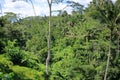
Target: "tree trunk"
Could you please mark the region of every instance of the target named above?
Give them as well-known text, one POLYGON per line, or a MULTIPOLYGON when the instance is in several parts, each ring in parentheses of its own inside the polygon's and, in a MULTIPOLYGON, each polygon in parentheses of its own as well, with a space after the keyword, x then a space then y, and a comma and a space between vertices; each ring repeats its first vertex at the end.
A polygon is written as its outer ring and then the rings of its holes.
POLYGON ((50 38, 51 34, 50 35, 51 31, 51 10, 52 2, 51 2, 48 0, 47 0, 49 5, 49 21, 48 34, 47 44, 48 48, 48 53, 46 61, 46 74, 49 75, 49 66, 51 55, 50 46, 51 36, 50 38))
POLYGON ((36 14, 34 6, 32 0, 29 0, 31 3, 34 13, 35 17, 36 15, 36 14))
POLYGON ((112 40, 112 30, 110 30, 110 38, 109 51, 107 60, 105 73, 104 78, 104 80, 107 80, 107 76, 109 67, 110 59, 111 52, 112 40))
POLYGON ((115 61, 117 61, 119 57, 119 51, 120 53, 119 49, 120 47, 119 43, 120 43, 119 41, 120 37, 119 39, 119 35, 118 33, 117 44, 117 52, 116 56, 115 61))
POLYGON ((3 16, 2 5, 0 3, 1 13, 2 18, 3 16))
MULTIPOLYGON (((117 42, 118 51, 117 51, 117 57, 119 57, 119 47, 120 47, 120 45, 119 45, 119 40, 120 39, 118 34, 118 42, 117 42)), ((118 58, 117 59, 118 59, 118 58)))

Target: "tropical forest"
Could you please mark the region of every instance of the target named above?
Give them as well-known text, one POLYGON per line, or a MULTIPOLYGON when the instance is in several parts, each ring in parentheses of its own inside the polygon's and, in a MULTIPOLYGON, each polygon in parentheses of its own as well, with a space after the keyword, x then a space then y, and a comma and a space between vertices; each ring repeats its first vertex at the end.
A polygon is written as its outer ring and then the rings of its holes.
MULTIPOLYGON (((74 1, 68 0, 46 0, 48 4, 49 15, 43 16, 38 16, 35 14, 35 16, 30 16, 22 18, 15 13, 11 12, 5 12, 4 15, 1 8, 0 25, 0 80, 120 80, 120 0, 112 1, 114 0, 91 0, 87 7, 81 4, 74 1), (64 2, 66 2, 67 6, 72 8, 71 15, 65 10, 57 10, 58 15, 51 15, 55 12, 51 10, 54 4, 60 4, 64 2)), ((33 12, 35 13, 33 1, 35 0, 22 0, 27 1, 31 4, 33 12)), ((18 1, 20 0, 12 0, 13 3, 18 1)))

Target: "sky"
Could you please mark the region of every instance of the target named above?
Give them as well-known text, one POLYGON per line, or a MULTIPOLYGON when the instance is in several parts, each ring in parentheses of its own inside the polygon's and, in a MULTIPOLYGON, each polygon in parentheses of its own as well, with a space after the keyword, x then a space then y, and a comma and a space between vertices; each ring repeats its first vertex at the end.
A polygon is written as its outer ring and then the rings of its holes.
MULTIPOLYGON (((6 12, 12 12, 23 16, 24 17, 30 16, 34 16, 34 12, 31 4, 29 1, 29 0, 27 1, 29 2, 25 2, 25 0, 19 0, 15 2, 11 2, 14 0, 0 0, 0 3, 2 7, 0 7, 0 10, 2 8, 3 13, 6 12)), ((32 0, 33 3, 35 8, 36 15, 41 16, 43 16, 48 15, 49 11, 48 9, 50 9, 48 7, 47 0, 32 0)), ((59 10, 63 9, 66 5, 65 3, 61 3, 57 4, 53 4, 52 9, 53 10, 59 10)), ((72 1, 78 2, 86 7, 88 6, 86 5, 88 5, 90 1, 93 1, 91 0, 69 0, 72 1)), ((69 7, 68 7, 64 9, 68 11, 68 13, 70 13, 72 9, 69 7)), ((112 0, 115 1, 117 0, 112 0)), ((0 12, 1 14, 1 10, 0 12)))

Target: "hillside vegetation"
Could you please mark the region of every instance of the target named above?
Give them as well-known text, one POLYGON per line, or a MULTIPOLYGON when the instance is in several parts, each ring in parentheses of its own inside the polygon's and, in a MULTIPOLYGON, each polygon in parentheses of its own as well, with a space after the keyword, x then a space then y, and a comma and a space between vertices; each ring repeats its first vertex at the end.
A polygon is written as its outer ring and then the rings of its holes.
POLYGON ((58 15, 56 16, 52 16, 51 21, 51 43, 50 41, 51 47, 51 57, 49 69, 50 74, 46 76, 45 67, 48 48, 47 50, 48 25, 49 21, 48 16, 41 17, 39 16, 34 16, 23 18, 17 17, 15 13, 8 12, 5 16, 0 17, 0 80, 104 80, 105 78, 106 72, 107 74, 107 80, 120 80, 120 45, 120 1, 118 0, 114 3, 109 0, 103 0, 103 3, 99 0, 93 0, 89 5, 87 8, 79 8, 78 10, 74 9, 71 15, 64 11, 58 15))

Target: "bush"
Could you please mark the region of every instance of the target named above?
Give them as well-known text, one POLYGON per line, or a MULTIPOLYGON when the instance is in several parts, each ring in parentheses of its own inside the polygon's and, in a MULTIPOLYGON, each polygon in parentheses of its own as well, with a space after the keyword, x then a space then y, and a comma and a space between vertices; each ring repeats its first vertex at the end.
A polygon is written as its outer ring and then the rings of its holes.
POLYGON ((4 55, 0 55, 0 72, 6 73, 4 72, 10 72, 10 69, 9 69, 11 65, 12 67, 13 63, 5 58, 4 55))
POLYGON ((42 77, 43 74, 42 73, 30 68, 18 66, 12 66, 11 68, 13 71, 15 75, 15 80, 44 80, 43 75, 42 77))
POLYGON ((20 50, 20 48, 19 47, 15 47, 15 42, 16 44, 15 39, 12 43, 12 41, 8 41, 7 45, 5 46, 5 50, 6 54, 13 63, 16 64, 20 65, 24 56, 24 51, 20 50))
POLYGON ((12 62, 6 59, 4 55, 0 55, 0 80, 14 80, 12 78, 14 75, 11 70, 10 67, 14 64, 12 62))

